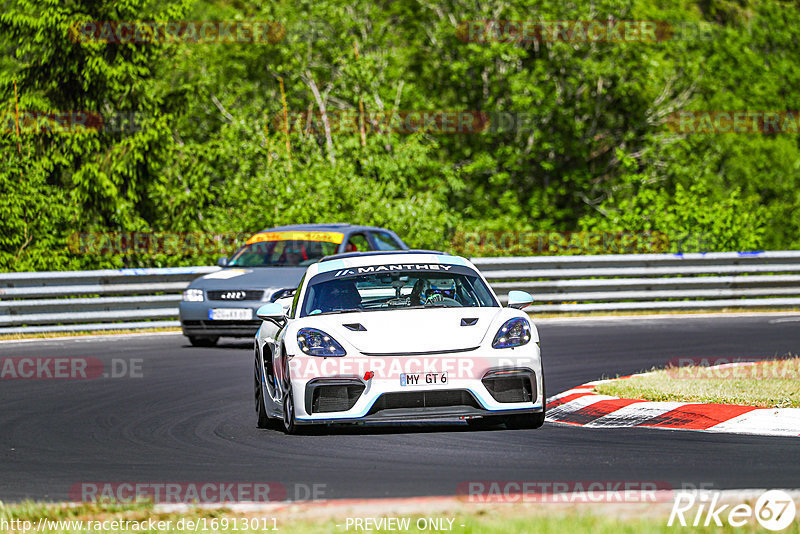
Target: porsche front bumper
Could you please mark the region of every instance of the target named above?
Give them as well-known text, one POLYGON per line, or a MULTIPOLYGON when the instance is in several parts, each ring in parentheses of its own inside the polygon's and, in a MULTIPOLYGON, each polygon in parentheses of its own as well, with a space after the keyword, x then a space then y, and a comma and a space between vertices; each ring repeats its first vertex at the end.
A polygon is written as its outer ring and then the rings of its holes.
POLYGON ((510 349, 476 349, 445 354, 380 356, 350 355, 340 358, 320 358, 302 355, 291 357, 289 363, 289 375, 295 409, 295 417, 298 424, 352 423, 417 421, 511 415, 542 412, 544 404, 541 365, 538 346, 533 342, 527 346, 510 349), (421 385, 409 385, 409 380, 401 378, 405 375, 419 375, 421 385), (426 375, 433 375, 433 384, 425 381, 426 375), (447 376, 445 384, 440 382, 444 372, 447 376))

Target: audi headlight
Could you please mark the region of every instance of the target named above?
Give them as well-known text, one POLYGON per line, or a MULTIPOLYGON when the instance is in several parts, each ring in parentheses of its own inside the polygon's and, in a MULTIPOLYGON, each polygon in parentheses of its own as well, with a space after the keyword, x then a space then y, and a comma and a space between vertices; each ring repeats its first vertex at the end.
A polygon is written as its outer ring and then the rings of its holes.
POLYGON ((204 294, 202 289, 187 289, 183 291, 183 301, 194 302, 200 302, 204 300, 204 294))
POLYGON ((302 352, 308 355, 324 357, 332 356, 337 357, 345 356, 346 352, 342 346, 333 338, 323 331, 311 328, 302 328, 298 331, 297 338, 297 342, 302 352))
POLYGON ((506 321, 498 331, 491 346, 498 349, 521 346, 527 344, 531 338, 531 330, 528 321, 522 318, 516 318, 506 321))

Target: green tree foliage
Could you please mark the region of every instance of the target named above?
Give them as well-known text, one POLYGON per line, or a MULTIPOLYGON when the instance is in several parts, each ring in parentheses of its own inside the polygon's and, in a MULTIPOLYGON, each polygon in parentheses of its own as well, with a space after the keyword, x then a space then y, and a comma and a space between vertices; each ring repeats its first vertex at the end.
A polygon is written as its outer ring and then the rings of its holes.
MULTIPOLYGON (((657 232, 666 235, 666 241, 659 243, 664 252, 684 252, 688 250, 731 250, 748 251, 757 250, 763 239, 763 229, 764 210, 753 198, 744 199, 739 188, 715 196, 706 182, 698 181, 686 188, 678 182, 672 191, 665 186, 651 183, 646 175, 637 173, 622 176, 624 185, 618 194, 619 198, 612 198, 600 207, 597 215, 584 217, 581 221, 585 229, 600 232, 615 232, 622 228, 627 232, 657 232)), ((620 154, 620 158, 629 169, 635 167, 635 161, 620 154)))
POLYGON ((56 270, 74 268, 77 264, 67 248, 66 235, 71 227, 77 227, 78 213, 70 203, 67 190, 47 184, 47 175, 38 164, 29 145, 17 145, 4 138, 0 143, 0 154, 4 155, 0 169, 0 265, 9 270, 56 270))
MULTIPOLYGON (((655 232, 666 234, 672 251, 781 249, 800 247, 800 149, 797 134, 686 134, 670 128, 669 117, 681 110, 779 111, 800 109, 800 7, 784 0, 623 1, 602 0, 555 3, 541 0, 368 2, 288 1, 9 0, 0 18, 0 90, 3 130, 0 152, 0 270, 182 265, 212 261, 218 251, 199 248, 188 253, 82 254, 69 247, 76 232, 251 232, 280 223, 340 221, 390 226, 414 246, 459 250, 452 237, 465 232, 655 232), (87 21, 188 21, 277 21, 284 28, 271 43, 86 42, 74 33, 87 21), (607 20, 670 21, 676 33, 663 41, 546 42, 470 39, 468 20, 607 20), (424 110, 483 112, 495 120, 486 130, 456 133, 376 131, 374 123, 336 128, 338 116, 359 117, 362 108, 368 116, 424 110), (105 128, 63 132, 26 128, 15 134, 16 108, 23 114, 83 111, 106 117, 105 128), (284 133, 284 98, 292 123, 284 133), (334 126, 327 134, 323 116, 334 126)), ((519 247, 508 253, 531 253, 519 247)))

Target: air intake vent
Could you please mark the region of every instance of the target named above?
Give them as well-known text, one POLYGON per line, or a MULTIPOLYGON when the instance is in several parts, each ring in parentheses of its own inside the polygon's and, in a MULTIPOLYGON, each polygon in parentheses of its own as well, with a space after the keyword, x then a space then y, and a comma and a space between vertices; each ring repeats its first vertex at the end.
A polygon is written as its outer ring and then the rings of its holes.
POLYGON ((366 329, 362 324, 358 323, 353 323, 349 324, 343 324, 344 327, 352 331, 366 331, 366 329))
POLYGON ((536 389, 534 384, 535 377, 532 373, 526 372, 512 372, 507 374, 502 374, 490 375, 482 379, 483 384, 491 395, 497 402, 506 403, 532 402, 536 396, 536 389))
POLYGON ((374 403, 368 414, 369 415, 388 409, 418 409, 440 407, 460 407, 481 408, 470 392, 463 390, 439 390, 437 391, 402 392, 385 393, 374 403))
POLYGON ((478 321, 478 318, 462 318, 461 321, 460 325, 463 326, 471 326, 475 325, 478 321))
POLYGON ((323 380, 316 380, 309 382, 306 388, 306 409, 309 414, 318 413, 340 412, 350 410, 355 404, 365 389, 364 384, 358 380, 344 380, 327 379, 323 380))

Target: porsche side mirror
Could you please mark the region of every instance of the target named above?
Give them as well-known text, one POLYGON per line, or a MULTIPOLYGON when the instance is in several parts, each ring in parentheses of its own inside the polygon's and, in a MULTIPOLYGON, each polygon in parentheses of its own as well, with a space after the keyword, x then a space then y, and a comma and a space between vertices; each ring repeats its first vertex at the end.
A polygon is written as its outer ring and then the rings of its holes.
POLYGON ((265 304, 258 308, 256 314, 259 319, 274 321, 281 321, 285 319, 285 314, 284 307, 280 303, 272 302, 271 303, 265 304))
POLYGON ((533 297, 529 293, 522 291, 517 290, 513 290, 509 292, 508 299, 508 307, 518 309, 522 309, 530 305, 533 301, 533 297))
POLYGON ((217 264, 218 266, 223 267, 227 266, 228 262, 228 258, 224 256, 219 258, 218 257, 217 264))

